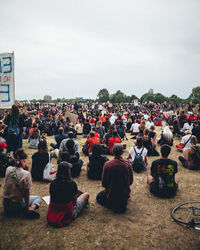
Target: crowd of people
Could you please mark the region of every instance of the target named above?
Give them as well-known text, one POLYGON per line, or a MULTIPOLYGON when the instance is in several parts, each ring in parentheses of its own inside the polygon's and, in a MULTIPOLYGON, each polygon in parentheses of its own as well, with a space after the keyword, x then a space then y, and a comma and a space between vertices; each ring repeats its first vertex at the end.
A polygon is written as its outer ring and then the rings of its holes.
POLYGON ((150 176, 146 179, 151 193, 162 198, 171 198, 176 194, 178 187, 178 180, 175 175, 178 171, 178 163, 169 157, 175 137, 180 138, 180 144, 174 145, 177 150, 184 153, 178 158, 183 167, 193 170, 200 169, 200 130, 200 114, 197 106, 191 105, 156 104, 152 103, 134 106, 132 103, 120 104, 103 103, 71 104, 22 103, 13 105, 11 111, 6 111, 1 115, 0 126, 0 177, 5 177, 3 203, 5 214, 9 216, 18 215, 24 215, 31 219, 41 217, 37 211, 40 205, 40 196, 30 196, 31 181, 43 181, 44 170, 52 157, 56 157, 58 166, 55 178, 50 185, 50 202, 47 215, 47 219, 50 224, 61 227, 68 224, 80 214, 84 207, 88 206, 89 193, 78 190, 77 184, 72 178, 76 178, 80 175, 83 164, 81 157, 82 153, 88 157, 87 170, 87 177, 92 180, 100 180, 104 189, 95 197, 98 203, 118 213, 125 213, 131 190, 130 187, 133 182, 133 172, 140 173, 150 168, 150 176), (30 170, 26 164, 27 154, 23 148, 23 140, 28 140, 29 148, 38 150, 32 154, 32 166, 30 170), (127 140, 133 140, 133 146, 128 149, 129 153, 127 159, 123 155, 127 140), (161 152, 161 158, 157 159, 149 167, 148 156, 158 157, 161 152), (48 136, 54 136, 56 142, 51 144, 51 151, 48 147, 48 136), (81 149, 78 139, 80 135, 86 140, 81 149), (159 126, 162 132, 158 135, 155 130, 155 126, 159 126), (159 143, 160 147, 160 153, 156 150, 159 143))

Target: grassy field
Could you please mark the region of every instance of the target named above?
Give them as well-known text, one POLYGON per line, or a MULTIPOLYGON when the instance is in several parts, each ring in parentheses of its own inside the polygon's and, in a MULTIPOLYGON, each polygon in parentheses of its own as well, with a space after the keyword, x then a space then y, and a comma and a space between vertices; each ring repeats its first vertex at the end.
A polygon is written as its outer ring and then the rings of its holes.
MULTIPOLYGON (((149 171, 139 174, 134 173, 134 182, 131 187, 131 197, 128 204, 128 208, 126 213, 122 215, 117 215, 96 203, 96 194, 102 190, 101 182, 88 180, 86 174, 86 165, 89 159, 81 154, 81 158, 84 162, 81 176, 75 179, 79 190, 90 192, 90 202, 89 207, 84 210, 82 215, 70 224, 70 226, 60 229, 51 227, 47 223, 46 218, 48 206, 42 201, 39 211, 41 216, 39 220, 31 220, 19 218, 8 218, 4 216, 3 211, 2 204, 0 204, 0 249, 200 249, 200 232, 184 227, 173 222, 170 216, 171 209, 179 203, 192 200, 200 200, 200 172, 184 169, 179 163, 179 171, 177 175, 180 181, 178 192, 176 196, 172 199, 159 199, 150 194, 146 181, 149 171)), ((49 195, 49 183, 45 183, 33 182, 31 194, 43 196, 49 195)), ((35 150, 28 148, 27 141, 24 139, 24 148, 29 156, 27 163, 31 170, 31 157, 35 150)), ((127 146, 124 156, 128 156, 128 151, 135 141, 129 138, 126 142, 127 146)), ((171 158, 178 161, 178 156, 182 154, 177 152, 174 146, 172 148, 171 158)), ((0 189, 0 199, 2 199, 3 193, 4 179, 0 179, 2 186, 0 189)), ((82 146, 85 140, 81 136, 77 139, 82 146)), ((149 164, 159 157, 148 157, 149 164)), ((54 142, 53 137, 48 137, 48 143, 54 142)), ((158 136, 161 129, 157 128, 158 136)), ((174 145, 180 141, 175 140, 174 145)), ((56 165, 56 161, 52 160, 56 165)))

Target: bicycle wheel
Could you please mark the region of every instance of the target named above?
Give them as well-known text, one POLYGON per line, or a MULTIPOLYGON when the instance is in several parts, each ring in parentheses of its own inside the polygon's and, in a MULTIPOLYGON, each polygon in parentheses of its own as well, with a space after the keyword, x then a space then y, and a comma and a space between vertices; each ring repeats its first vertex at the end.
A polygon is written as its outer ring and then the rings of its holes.
POLYGON ((184 224, 188 227, 191 227, 197 230, 200 230, 200 201, 188 201, 190 202, 185 202, 180 204, 173 208, 171 212, 171 216, 174 221, 179 223, 184 224))

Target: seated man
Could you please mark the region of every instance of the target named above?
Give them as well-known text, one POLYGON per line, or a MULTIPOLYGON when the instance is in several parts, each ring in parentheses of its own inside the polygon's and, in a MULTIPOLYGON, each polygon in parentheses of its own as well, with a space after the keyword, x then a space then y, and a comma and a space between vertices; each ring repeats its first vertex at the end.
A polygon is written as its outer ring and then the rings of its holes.
POLYGON ((55 138, 56 144, 52 144, 51 142, 51 146, 55 149, 59 149, 60 145, 62 141, 63 140, 68 138, 68 135, 64 133, 64 131, 63 127, 61 127, 58 129, 58 133, 59 134, 55 135, 55 138))
POLYGON ((95 137, 95 134, 92 130, 90 133, 90 138, 87 139, 83 147, 82 152, 86 155, 87 155, 92 152, 92 149, 95 144, 100 143, 100 142, 99 138, 95 137))
POLYGON ((118 213, 122 213, 126 211, 127 202, 131 192, 130 187, 133 181, 133 174, 132 170, 131 163, 122 157, 123 151, 123 147, 120 143, 116 143, 113 148, 113 152, 114 158, 113 160, 108 161, 104 164, 102 176, 102 186, 106 188, 98 194, 96 198, 98 203, 113 210, 113 211, 118 213))
POLYGON ((67 151, 67 147, 66 144, 68 140, 73 139, 75 144, 74 147, 75 153, 77 152, 79 155, 80 151, 80 146, 78 141, 76 139, 75 141, 74 135, 72 131, 71 130, 68 134, 68 138, 62 140, 60 144, 59 151, 59 159, 60 157, 63 152, 67 151))
POLYGON ((154 161, 153 162, 151 168, 151 176, 147 176, 147 182, 150 186, 150 192, 159 197, 164 198, 169 198, 173 197, 176 193, 178 186, 178 180, 175 176, 175 175, 178 171, 177 164, 177 162, 170 159, 168 157, 171 151, 171 149, 169 145, 162 145, 161 150, 162 159, 158 159, 154 161))

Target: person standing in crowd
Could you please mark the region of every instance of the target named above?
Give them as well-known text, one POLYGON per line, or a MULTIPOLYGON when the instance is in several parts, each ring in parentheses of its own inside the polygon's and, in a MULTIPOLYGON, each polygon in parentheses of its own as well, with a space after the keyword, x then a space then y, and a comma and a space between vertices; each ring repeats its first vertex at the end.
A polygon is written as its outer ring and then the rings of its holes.
POLYGON ((11 113, 6 116, 4 122, 8 127, 6 141, 8 146, 7 148, 7 152, 11 152, 11 151, 15 152, 18 148, 22 147, 22 138, 21 136, 24 124, 23 120, 19 112, 19 107, 18 109, 17 105, 13 105, 12 108, 11 113))
POLYGON ((114 145, 113 150, 114 159, 106 162, 104 165, 102 176, 102 186, 106 189, 97 194, 96 200, 101 205, 111 209, 112 210, 117 213, 125 213, 127 205, 128 198, 129 200, 131 189, 130 191, 130 186, 133 182, 133 174, 131 164, 128 160, 122 158, 123 150, 123 146, 118 143, 114 145))

